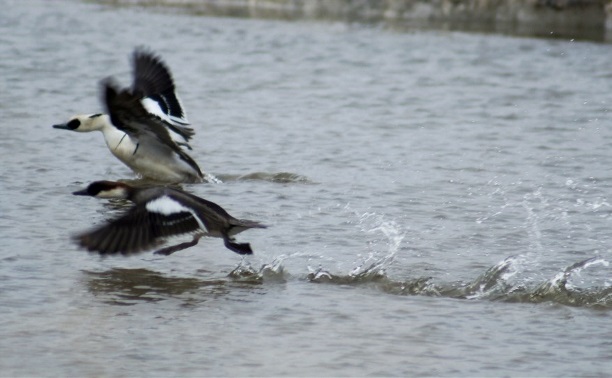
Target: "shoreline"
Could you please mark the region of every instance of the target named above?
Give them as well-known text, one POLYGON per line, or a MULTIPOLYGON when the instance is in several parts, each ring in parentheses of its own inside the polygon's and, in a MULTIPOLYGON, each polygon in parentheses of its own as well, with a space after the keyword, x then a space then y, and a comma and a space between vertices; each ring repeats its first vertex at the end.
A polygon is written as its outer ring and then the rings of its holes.
POLYGON ((603 42, 612 42, 612 0, 411 0, 210 0, 98 0, 97 2, 106 4, 166 7, 172 7, 198 14, 214 16, 294 20, 330 20, 349 22, 379 23, 400 29, 440 29, 444 30, 490 32, 511 35, 588 40, 603 42))

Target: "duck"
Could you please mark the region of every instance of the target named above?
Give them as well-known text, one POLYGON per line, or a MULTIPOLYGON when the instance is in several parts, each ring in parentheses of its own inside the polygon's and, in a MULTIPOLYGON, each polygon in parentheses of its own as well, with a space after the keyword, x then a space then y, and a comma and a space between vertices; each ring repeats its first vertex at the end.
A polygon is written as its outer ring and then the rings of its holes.
POLYGON ((110 77, 101 81, 101 100, 108 113, 82 114, 73 116, 65 123, 53 125, 54 128, 81 132, 101 131, 107 146, 111 153, 139 176, 163 182, 174 183, 219 182, 213 175, 203 173, 199 166, 186 151, 192 149, 189 143, 195 132, 188 121, 169 69, 160 57, 147 49, 141 47, 135 49, 132 56, 133 78, 132 88, 120 90, 110 77))
POLYGON ((110 181, 96 181, 91 183, 84 189, 73 192, 74 195, 85 196, 108 199, 124 199, 132 202, 133 206, 122 215, 100 226, 74 236, 74 239, 79 246, 91 252, 97 252, 101 255, 130 255, 146 251, 161 244, 166 238, 185 234, 194 234, 193 240, 157 250, 156 254, 167 255, 196 245, 202 236, 222 238, 226 248, 240 255, 252 255, 253 251, 249 243, 236 243, 234 236, 239 233, 251 228, 267 228, 265 224, 255 221, 235 218, 217 204, 176 188, 160 186, 146 187, 135 187, 122 182, 110 181))

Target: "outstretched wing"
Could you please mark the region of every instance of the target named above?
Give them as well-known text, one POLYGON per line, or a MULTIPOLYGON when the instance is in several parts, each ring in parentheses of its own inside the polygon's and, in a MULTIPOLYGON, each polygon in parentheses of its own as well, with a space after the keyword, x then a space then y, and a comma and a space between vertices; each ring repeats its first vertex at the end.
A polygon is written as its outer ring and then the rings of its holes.
POLYGON ((82 247, 88 250, 97 252, 102 255, 119 253, 127 255, 148 250, 159 244, 167 237, 189 233, 202 229, 192 213, 169 197, 161 197, 155 202, 136 205, 124 215, 100 227, 76 236, 75 241, 82 247))
POLYGON ((167 123, 169 128, 184 138, 186 143, 196 132, 191 128, 185 126, 189 124, 181 101, 177 93, 173 79, 169 69, 159 56, 140 46, 134 51, 132 65, 134 82, 133 80, 132 92, 140 96, 143 104, 147 111, 159 117, 167 123))

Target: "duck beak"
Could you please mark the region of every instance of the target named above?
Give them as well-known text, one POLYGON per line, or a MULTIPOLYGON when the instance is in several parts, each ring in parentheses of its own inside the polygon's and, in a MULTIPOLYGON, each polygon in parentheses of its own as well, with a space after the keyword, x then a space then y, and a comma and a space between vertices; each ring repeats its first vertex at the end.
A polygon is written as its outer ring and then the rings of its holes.
POLYGON ((89 195, 87 191, 87 189, 81 189, 83 190, 76 191, 71 194, 76 195, 81 195, 85 196, 89 195))
POLYGON ((54 128, 59 129, 72 130, 66 125, 68 124, 58 124, 51 126, 54 128))

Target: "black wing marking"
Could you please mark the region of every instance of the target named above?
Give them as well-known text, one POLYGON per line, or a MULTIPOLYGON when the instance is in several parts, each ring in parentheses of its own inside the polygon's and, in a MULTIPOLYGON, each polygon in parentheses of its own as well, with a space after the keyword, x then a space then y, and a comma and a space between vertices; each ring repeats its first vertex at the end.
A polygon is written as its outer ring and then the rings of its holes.
POLYGON ((146 110, 141 103, 139 97, 126 89, 121 89, 113 79, 109 77, 101 81, 102 91, 102 101, 106 107, 112 123, 120 130, 136 135, 147 131, 156 133, 162 138, 167 137, 171 142, 171 139, 163 124, 153 122, 149 125, 146 121, 148 119, 155 119, 146 110))
POLYGON ((120 253, 124 255, 145 251, 159 244, 166 237, 194 232, 200 229, 198 222, 190 212, 180 212, 165 214, 147 211, 144 204, 135 206, 123 216, 95 229, 76 236, 75 240, 80 246, 90 251, 96 251, 102 255, 120 253))

